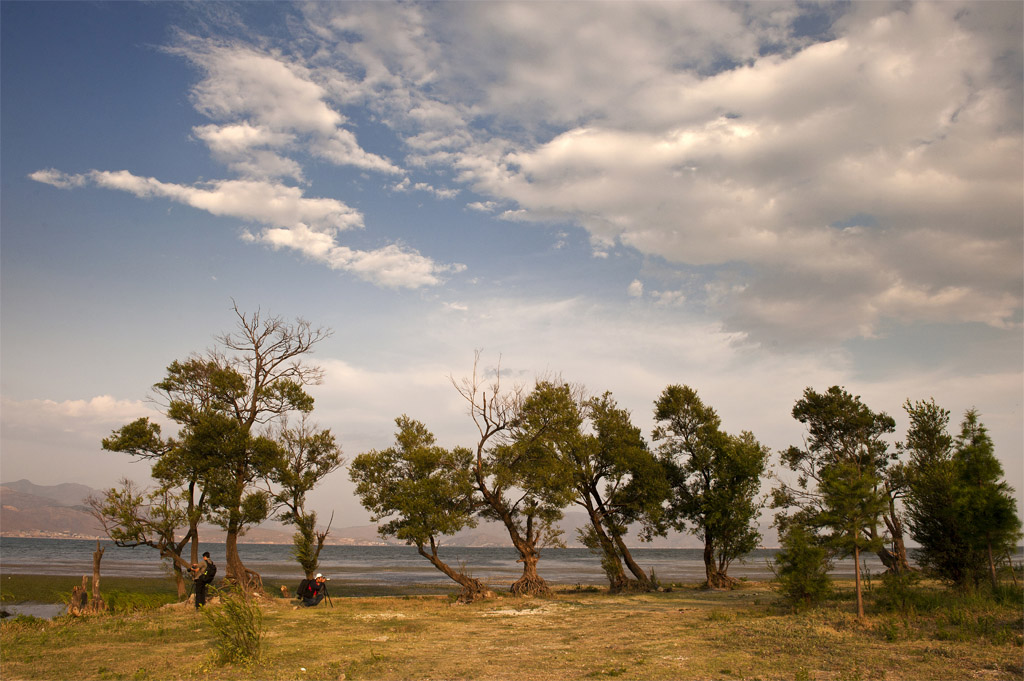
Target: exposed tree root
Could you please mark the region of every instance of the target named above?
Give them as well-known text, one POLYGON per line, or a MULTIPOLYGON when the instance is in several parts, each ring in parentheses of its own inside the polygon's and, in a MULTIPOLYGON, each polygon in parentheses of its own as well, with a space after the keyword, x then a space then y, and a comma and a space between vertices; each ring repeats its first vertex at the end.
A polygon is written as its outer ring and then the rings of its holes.
POLYGON ((543 579, 538 576, 529 576, 525 575, 511 585, 510 591, 513 595, 522 596, 545 596, 551 594, 551 589, 543 579))

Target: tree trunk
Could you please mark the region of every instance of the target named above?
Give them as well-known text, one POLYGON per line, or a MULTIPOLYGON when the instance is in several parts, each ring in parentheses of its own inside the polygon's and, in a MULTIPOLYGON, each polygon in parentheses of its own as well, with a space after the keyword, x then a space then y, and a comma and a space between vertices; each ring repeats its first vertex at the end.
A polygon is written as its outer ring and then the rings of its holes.
POLYGON ((510 588, 511 593, 518 596, 529 595, 546 595, 550 593, 550 589, 544 579, 539 576, 536 568, 539 557, 536 552, 531 549, 527 552, 519 549, 522 557, 517 562, 523 562, 523 574, 510 588))
POLYGON ((991 541, 986 541, 989 569, 991 582, 994 590, 998 588, 998 583, 993 554, 991 541))
POLYGON ((735 585, 735 581, 728 577, 724 571, 719 570, 718 566, 715 560, 713 540, 706 535, 703 555, 706 573, 706 582, 705 587, 710 589, 723 588, 731 589, 735 585))
POLYGON ((635 578, 637 590, 650 591, 655 590, 655 585, 651 578, 636 562, 621 536, 613 532, 612 536, 619 553, 626 565, 635 578))
POLYGON ((468 603, 478 600, 488 598, 494 595, 483 583, 460 570, 456 570, 440 559, 436 552, 436 546, 432 540, 431 551, 427 552, 422 544, 417 544, 417 549, 419 553, 430 561, 435 567, 462 587, 459 598, 459 602, 468 603))
POLYGON ((83 575, 81 586, 77 586, 73 587, 71 597, 68 606, 68 613, 73 616, 78 616, 86 612, 88 601, 87 577, 83 575))
POLYGON ((101 559, 105 549, 100 547, 100 542, 97 538, 96 543, 96 550, 93 554, 93 567, 92 590, 92 597, 94 601, 101 600, 100 593, 100 569, 101 559))
MULTIPOLYGON (((892 539, 892 551, 883 546, 876 553, 888 572, 898 574, 912 571, 905 546, 903 524, 896 512, 894 499, 889 498, 889 513, 883 515, 882 517, 892 539)), ((872 526, 869 530, 870 536, 874 539, 877 535, 877 529, 872 526)))
POLYGON ((611 593, 618 593, 629 588, 629 581, 626 577, 622 562, 614 544, 605 531, 601 521, 601 515, 589 502, 586 506, 593 530, 603 557, 601 563, 610 583, 609 589, 611 593))
POLYGON ((227 535, 224 539, 224 576, 228 581, 238 585, 248 591, 255 587, 250 584, 251 580, 250 575, 252 571, 245 566, 239 553, 239 527, 228 527, 227 535))
POLYGON ((855 570, 855 576, 856 598, 858 618, 863 619, 864 617, 864 612, 862 592, 861 582, 860 551, 859 547, 855 545, 854 548, 855 570))

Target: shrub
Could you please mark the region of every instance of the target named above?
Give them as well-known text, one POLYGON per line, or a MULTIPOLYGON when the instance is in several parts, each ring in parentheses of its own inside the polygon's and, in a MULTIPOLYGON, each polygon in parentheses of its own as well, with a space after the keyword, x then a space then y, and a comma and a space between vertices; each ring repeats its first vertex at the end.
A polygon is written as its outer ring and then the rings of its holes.
POLYGON ((788 526, 780 538, 781 550, 776 554, 772 569, 776 577, 776 582, 783 597, 795 610, 818 603, 828 596, 831 590, 831 581, 827 574, 831 566, 827 549, 819 544, 813 532, 802 524, 794 523, 788 526))
POLYGON ((903 571, 898 573, 887 572, 882 577, 882 587, 878 590, 875 600, 876 606, 882 610, 895 611, 905 616, 913 614, 917 609, 918 603, 921 599, 917 598, 916 588, 920 582, 920 575, 912 571, 903 571))
POLYGON ((252 596, 243 589, 236 587, 226 590, 216 591, 221 601, 220 606, 208 606, 203 611, 204 616, 217 635, 215 646, 221 662, 247 663, 251 664, 259 661, 262 651, 264 628, 261 609, 252 596))

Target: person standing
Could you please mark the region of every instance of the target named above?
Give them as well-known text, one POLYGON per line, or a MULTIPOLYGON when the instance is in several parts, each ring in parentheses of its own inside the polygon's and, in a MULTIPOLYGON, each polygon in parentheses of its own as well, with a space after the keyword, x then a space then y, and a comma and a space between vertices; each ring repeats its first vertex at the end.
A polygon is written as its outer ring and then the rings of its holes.
POLYGON ((193 566, 194 576, 195 598, 195 605, 197 610, 206 603, 206 590, 208 585, 213 582, 217 570, 216 566, 210 557, 209 551, 202 553, 203 560, 203 564, 198 566, 193 566))

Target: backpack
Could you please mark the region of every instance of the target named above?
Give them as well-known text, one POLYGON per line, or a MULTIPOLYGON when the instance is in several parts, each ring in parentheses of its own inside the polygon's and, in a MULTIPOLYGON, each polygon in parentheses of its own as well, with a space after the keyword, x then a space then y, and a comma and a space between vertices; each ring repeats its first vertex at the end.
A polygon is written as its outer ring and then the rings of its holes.
POLYGON ((300 580, 300 582, 296 592, 297 598, 301 599, 306 597, 309 593, 311 591, 310 586, 310 580, 306 579, 300 580))

